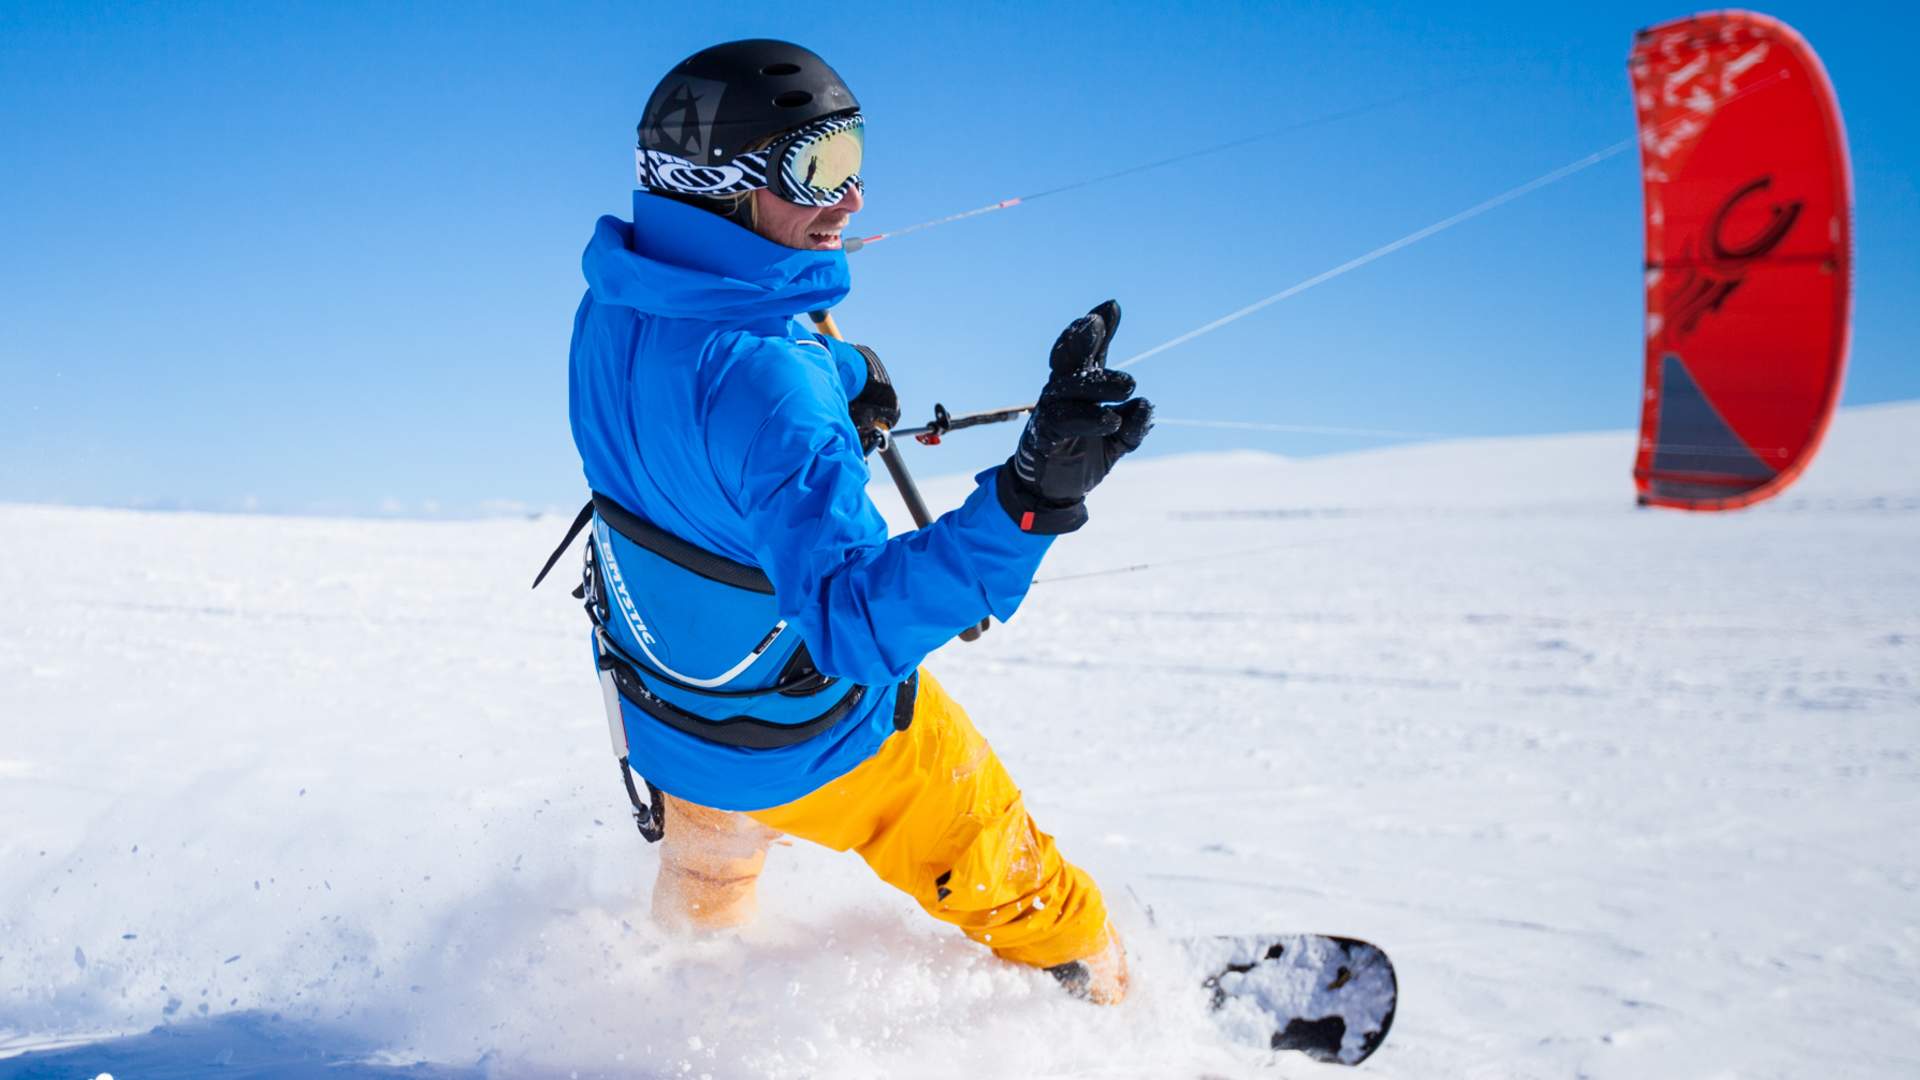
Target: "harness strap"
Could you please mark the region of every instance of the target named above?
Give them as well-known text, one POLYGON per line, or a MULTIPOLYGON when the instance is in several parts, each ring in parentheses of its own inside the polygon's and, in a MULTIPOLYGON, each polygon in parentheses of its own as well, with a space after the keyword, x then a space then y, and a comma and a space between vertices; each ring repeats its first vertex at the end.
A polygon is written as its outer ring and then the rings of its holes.
POLYGON ((561 556, 591 519, 596 505, 590 500, 576 516, 561 542, 550 555, 534 580, 532 587, 537 589, 561 556))
MULTIPOLYGON (((631 765, 616 698, 611 699, 610 723, 616 725, 614 739, 622 781, 630 800, 637 829, 647 843, 657 843, 663 838, 665 829, 665 801, 661 789, 650 780, 640 778, 647 790, 647 801, 642 800, 635 782, 636 775, 631 765)), ((897 731, 905 731, 911 725, 917 693, 917 672, 899 686, 894 713, 894 726, 897 731)))
POLYGON ((537 588, 596 512, 618 533, 637 545, 662 557, 676 565, 708 580, 764 595, 775 595, 773 585, 763 572, 757 568, 729 560, 690 543, 642 519, 606 495, 594 491, 590 500, 578 513, 559 544, 545 561, 533 584, 537 588))
POLYGON ((855 685, 825 712, 805 722, 792 724, 775 723, 749 716, 712 719, 690 713, 657 696, 645 684, 635 666, 601 632, 595 636, 599 642, 598 662, 603 675, 610 678, 619 695, 656 720, 681 732, 718 744, 749 749, 775 749, 797 744, 827 731, 851 713, 865 697, 868 687, 855 685))
POLYGON ((623 756, 618 759, 623 781, 633 807, 633 815, 640 834, 649 843, 659 842, 664 835, 665 804, 661 790, 649 780, 643 780, 652 803, 642 802, 634 782, 634 775, 627 757, 623 756))
POLYGON ((604 494, 593 492, 589 508, 600 515, 614 531, 636 544, 697 575, 721 584, 764 595, 774 595, 775 589, 762 570, 714 554, 644 520, 604 494))
MULTIPOLYGON (((641 800, 634 781, 635 775, 630 763, 630 753, 620 706, 620 695, 610 674, 602 668, 600 679, 613 749, 618 761, 623 782, 632 804, 635 823, 644 840, 650 843, 658 842, 664 835, 665 804, 660 789, 649 780, 644 780, 651 800, 650 804, 641 800)), ((596 634, 596 643, 601 635, 596 634)))

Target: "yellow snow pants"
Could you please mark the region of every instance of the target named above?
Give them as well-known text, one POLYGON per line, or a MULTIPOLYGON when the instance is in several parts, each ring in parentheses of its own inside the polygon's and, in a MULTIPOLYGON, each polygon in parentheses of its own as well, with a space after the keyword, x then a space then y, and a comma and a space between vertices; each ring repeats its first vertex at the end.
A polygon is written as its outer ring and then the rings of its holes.
POLYGON ((876 755, 824 787, 779 807, 742 814, 707 809, 669 796, 655 913, 663 922, 706 928, 739 925, 754 914, 754 888, 770 842, 782 833, 861 856, 882 880, 913 897, 927 913, 960 929, 1004 959, 1041 968, 1082 960, 1092 971, 1097 1000, 1118 998, 1125 986, 1124 951, 1110 927, 1102 895, 1088 873, 1063 860, 1051 836, 1039 830, 1027 813, 1019 790, 986 741, 933 677, 921 670, 912 725, 887 740, 876 755))

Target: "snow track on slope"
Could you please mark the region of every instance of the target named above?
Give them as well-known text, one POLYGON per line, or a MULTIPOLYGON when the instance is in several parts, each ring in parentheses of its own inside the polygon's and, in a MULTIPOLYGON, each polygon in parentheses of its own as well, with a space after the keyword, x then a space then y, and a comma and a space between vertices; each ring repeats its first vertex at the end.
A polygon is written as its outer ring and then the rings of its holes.
MULTIPOLYGON (((1251 453, 1132 462, 1095 496, 1093 525, 1058 546, 1017 619, 930 662, 1005 757, 1041 823, 1106 883, 1134 943, 1140 994, 1109 1012, 1066 1001, 1043 976, 998 964, 872 881, 855 860, 800 846, 776 848, 763 889, 766 917, 736 939, 668 941, 644 919, 655 856, 634 834, 612 767, 577 608, 560 587, 524 589, 564 522, 405 523, 0 507, 0 1046, 158 1029, 111 1043, 0 1058, 0 1078, 122 1061, 121 1075, 184 1077, 278 1053, 338 1076, 390 1076, 423 1059, 441 1076, 780 1077, 1249 1075, 1253 1062, 1214 1041, 1168 940, 1191 934, 1312 930, 1368 938, 1394 955, 1404 996, 1391 1040, 1364 1069, 1379 1077, 1888 1076, 1920 1072, 1920 837, 1920 469, 1914 404, 1842 411, 1822 458, 1793 492, 1751 512, 1702 518, 1631 507, 1629 433, 1443 443, 1298 462, 1251 453)), ((950 505, 961 481, 934 481, 929 499, 950 505)), ((1279 1075, 1334 1075, 1301 1059, 1279 1075)))

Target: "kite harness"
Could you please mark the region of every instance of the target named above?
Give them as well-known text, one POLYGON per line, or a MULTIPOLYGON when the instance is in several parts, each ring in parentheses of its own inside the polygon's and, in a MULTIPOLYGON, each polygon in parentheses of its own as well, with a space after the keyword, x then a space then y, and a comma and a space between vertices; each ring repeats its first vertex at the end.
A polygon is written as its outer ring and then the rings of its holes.
MULTIPOLYGON (((708 552, 645 521, 597 491, 581 510, 533 583, 537 588, 578 534, 592 526, 580 584, 575 590, 593 625, 593 642, 612 743, 642 836, 654 842, 662 836, 664 824, 660 789, 644 780, 651 803, 643 801, 634 782, 625 725, 629 709, 694 738, 742 750, 790 747, 828 731, 850 715, 872 689, 820 673, 803 642, 778 613, 773 586, 762 571, 708 552)), ((902 684, 895 709, 894 728, 902 731, 911 723, 916 675, 902 684)))

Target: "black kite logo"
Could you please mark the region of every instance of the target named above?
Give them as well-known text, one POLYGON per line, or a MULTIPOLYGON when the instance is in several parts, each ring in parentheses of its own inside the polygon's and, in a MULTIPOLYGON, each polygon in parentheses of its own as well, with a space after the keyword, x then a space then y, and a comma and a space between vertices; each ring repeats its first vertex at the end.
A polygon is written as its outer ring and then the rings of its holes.
POLYGON ((1734 209, 1747 197, 1769 189, 1773 177, 1763 176, 1744 185, 1727 198, 1715 214, 1707 229, 1708 256, 1703 260, 1693 258, 1694 242, 1689 242, 1686 274, 1663 300, 1669 334, 1676 340, 1692 333, 1707 314, 1717 312, 1744 281, 1751 263, 1770 254, 1786 237, 1804 208, 1803 199, 1772 205, 1767 223, 1754 235, 1743 240, 1727 238, 1724 228, 1734 209))

